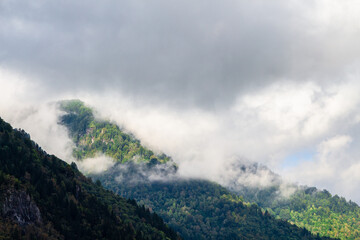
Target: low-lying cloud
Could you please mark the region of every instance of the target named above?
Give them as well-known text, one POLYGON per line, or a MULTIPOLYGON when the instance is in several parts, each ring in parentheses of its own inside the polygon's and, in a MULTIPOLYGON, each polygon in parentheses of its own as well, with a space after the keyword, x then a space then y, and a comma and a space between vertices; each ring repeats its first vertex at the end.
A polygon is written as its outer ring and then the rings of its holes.
MULTIPOLYGON (((261 168, 255 173, 241 171, 241 164, 261 163, 288 178, 301 184, 306 184, 328 189, 357 201, 355 188, 360 182, 352 172, 358 167, 356 144, 358 138, 359 106, 360 100, 356 92, 359 87, 357 82, 351 79, 340 84, 323 86, 310 82, 306 84, 288 81, 276 83, 255 93, 239 96, 231 107, 208 111, 200 108, 184 109, 173 109, 166 105, 156 105, 109 91, 97 94, 79 93, 75 95, 64 94, 60 99, 75 97, 80 98, 95 109, 97 116, 115 122, 140 139, 142 143, 157 152, 164 152, 172 157, 179 166, 178 177, 209 179, 234 188, 241 185, 265 187, 282 182, 266 169, 261 168), (318 153, 310 162, 301 162, 293 168, 283 168, 282 164, 285 157, 304 148, 312 148, 318 153)), ((30 101, 17 101, 16 93, 25 99, 28 93, 20 89, 30 82, 24 78, 7 73, 4 85, 3 96, 10 101, 1 105, 2 118, 12 123, 14 127, 25 129, 48 153, 54 154, 69 162, 75 161, 71 154, 73 145, 65 128, 58 124, 58 118, 61 113, 56 107, 55 101, 47 102, 46 97, 30 101), (18 81, 8 81, 13 79, 18 81)), ((78 162, 79 168, 86 172, 102 171, 108 169, 115 163, 104 155, 96 158, 78 162)))
POLYGON ((91 158, 87 158, 82 160, 76 161, 74 161, 77 165, 80 171, 81 171, 86 174, 98 174, 103 172, 114 166, 115 162, 112 158, 106 156, 99 153, 100 154, 96 156, 91 158))

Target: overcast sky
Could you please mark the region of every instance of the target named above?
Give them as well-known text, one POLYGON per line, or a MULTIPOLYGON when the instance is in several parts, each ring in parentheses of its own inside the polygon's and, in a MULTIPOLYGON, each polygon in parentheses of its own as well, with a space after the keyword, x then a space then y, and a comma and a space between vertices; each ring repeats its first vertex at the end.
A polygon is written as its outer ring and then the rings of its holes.
POLYGON ((17 127, 23 127, 49 151, 67 159, 64 149, 71 145, 63 128, 55 126, 57 110, 45 104, 64 98, 80 98, 96 108, 100 114, 118 123, 134 133, 148 146, 173 156, 184 175, 216 179, 225 164, 238 159, 260 162, 293 181, 324 188, 360 203, 360 161, 359 157, 360 126, 360 72, 360 3, 354 0, 312 1, 288 0, 277 1, 257 0, 204 0, 191 1, 165 0, 50 1, 34 0, 30 1, 2 0, 0 4, 0 116, 17 127))

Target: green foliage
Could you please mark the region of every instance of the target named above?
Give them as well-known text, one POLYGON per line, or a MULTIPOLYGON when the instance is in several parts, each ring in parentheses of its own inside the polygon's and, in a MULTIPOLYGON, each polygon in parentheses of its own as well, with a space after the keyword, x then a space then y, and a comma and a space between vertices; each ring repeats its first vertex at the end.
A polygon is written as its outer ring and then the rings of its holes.
POLYGON ((116 173, 112 172, 109 174, 98 175, 97 179, 101 181, 104 186, 123 196, 136 199, 139 203, 144 204, 159 214, 172 228, 176 230, 186 239, 320 239, 313 235, 305 229, 296 227, 283 220, 277 220, 267 212, 262 211, 262 209, 255 205, 243 202, 242 198, 231 193, 226 189, 217 184, 202 180, 190 180, 174 179, 170 181, 145 182, 138 182, 136 185, 125 182, 116 182, 116 173))
POLYGON ((61 117, 60 122, 67 127, 76 145, 73 154, 77 159, 81 159, 93 157, 98 153, 103 153, 119 162, 124 163, 129 161, 142 162, 153 162, 164 163, 170 161, 170 157, 166 156, 165 154, 155 155, 152 151, 147 148, 142 146, 139 140, 135 139, 132 135, 124 132, 115 124, 105 121, 100 121, 94 118, 93 111, 92 109, 85 106, 84 103, 79 100, 70 100, 60 102, 60 107, 66 113, 61 117))
POLYGON ((300 227, 304 227, 313 233, 322 236, 328 236, 343 239, 360 239, 360 209, 358 205, 352 202, 347 202, 344 198, 340 198, 338 195, 332 196, 327 190, 319 191, 314 188, 306 188, 304 189, 300 189, 288 199, 280 199, 275 201, 270 205, 268 206, 277 217, 288 220, 300 227))
POLYGON ((286 220, 300 227, 304 227, 313 233, 322 236, 344 239, 360 239, 360 209, 358 205, 350 201, 348 202, 343 198, 336 195, 332 196, 327 190, 320 191, 313 187, 298 187, 294 194, 287 198, 279 196, 279 186, 259 189, 255 188, 244 188, 240 194, 248 201, 256 202, 260 206, 268 211, 277 218, 286 220))
POLYGON ((6 123, 0 117, 0 204, 10 194, 17 192, 26 193, 39 209, 41 214, 41 222, 35 223, 29 222, 23 226, 15 219, 0 212, 0 239, 178 239, 177 234, 166 225, 160 217, 142 206, 138 206, 135 201, 125 199, 105 189, 98 184, 94 184, 91 179, 85 177, 78 171, 75 164, 69 165, 52 155, 47 154, 38 145, 31 141, 29 135, 22 131, 13 130, 10 125, 6 123))
POLYGON ((62 117, 61 122, 65 124, 69 129, 73 136, 76 143, 79 141, 79 137, 84 134, 85 134, 87 129, 89 125, 94 119, 94 117, 91 109, 85 106, 84 105, 80 100, 71 100, 69 101, 62 101, 60 104, 61 109, 65 111, 67 114, 63 116, 62 117))

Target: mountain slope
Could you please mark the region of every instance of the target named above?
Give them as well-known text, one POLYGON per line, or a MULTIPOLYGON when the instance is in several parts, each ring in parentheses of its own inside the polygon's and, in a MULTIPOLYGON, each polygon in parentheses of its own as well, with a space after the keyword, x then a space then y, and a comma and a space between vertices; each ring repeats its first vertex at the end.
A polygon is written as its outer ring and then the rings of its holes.
POLYGON ((138 206, 135 201, 122 198, 101 187, 99 182, 95 184, 79 172, 75 164, 69 165, 54 156, 50 156, 36 144, 30 140, 30 136, 23 131, 15 130, 0 118, 0 203, 1 207, 0 218, 0 239, 135 239, 178 239, 177 234, 166 226, 161 218, 142 207, 138 206))
POLYGON ((95 156, 99 152, 104 153, 117 161, 124 163, 131 161, 142 162, 163 163, 171 161, 171 158, 163 154, 157 155, 147 148, 142 146, 139 140, 135 139, 132 135, 124 132, 115 124, 108 122, 95 119, 93 113, 92 109, 84 105, 84 103, 78 100, 60 101, 60 108, 67 113, 61 117, 60 122, 68 128, 71 136, 76 144, 76 148, 74 150, 74 156, 78 159, 82 159, 95 156))
POLYGON ((264 212, 257 205, 245 203, 242 199, 231 193, 226 189, 217 184, 203 180, 195 180, 175 179, 168 181, 139 182, 135 184, 129 184, 123 181, 121 182, 116 181, 116 173, 95 176, 108 188, 121 195, 134 198, 143 204, 150 207, 160 215, 171 227, 180 232, 185 239, 319 239, 303 228, 299 228, 282 220, 275 220, 268 212, 264 212))
POLYGON ((300 227, 304 227, 321 236, 329 236, 344 239, 360 239, 360 207, 355 203, 344 199, 336 195, 332 196, 329 192, 325 190, 321 191, 313 187, 299 187, 288 199, 278 195, 279 186, 274 186, 270 188, 258 189, 244 189, 238 193, 248 200, 256 203, 267 210, 278 218, 287 220, 295 224, 300 227))
MULTIPOLYGON (((168 165, 158 160, 152 160, 141 155, 140 159, 145 159, 137 162, 134 158, 123 161, 118 158, 115 166, 100 175, 92 176, 98 179, 108 188, 127 197, 133 198, 150 207, 161 215, 169 225, 176 229, 187 239, 318 239, 306 230, 299 228, 284 221, 275 219, 255 205, 247 204, 226 189, 217 184, 202 180, 189 180, 179 179, 176 175, 176 168, 162 167, 168 165), (157 177, 161 180, 154 181, 157 177)), ((61 117, 61 122, 67 127, 76 144, 74 155, 83 157, 94 152, 102 152, 110 156, 118 155, 123 156, 128 156, 130 151, 135 149, 113 146, 119 146, 114 140, 121 137, 120 146, 123 140, 127 138, 126 134, 117 127, 117 133, 108 138, 107 134, 110 128, 114 128, 111 123, 94 119, 91 110, 78 101, 66 101, 61 104, 62 109, 65 110, 65 115, 61 117), (91 141, 83 139, 94 139, 92 128, 97 125, 103 127, 95 131, 102 133, 97 136, 98 145, 91 141), (91 119, 84 125, 80 124, 83 128, 72 127, 78 125, 76 121, 83 122, 91 119), (67 105, 71 106, 71 110, 68 109, 67 105), (76 155, 79 150, 82 154, 76 155), (108 149, 113 149, 109 154, 108 149)), ((145 148, 138 144, 134 151, 139 153, 138 149, 145 148)))

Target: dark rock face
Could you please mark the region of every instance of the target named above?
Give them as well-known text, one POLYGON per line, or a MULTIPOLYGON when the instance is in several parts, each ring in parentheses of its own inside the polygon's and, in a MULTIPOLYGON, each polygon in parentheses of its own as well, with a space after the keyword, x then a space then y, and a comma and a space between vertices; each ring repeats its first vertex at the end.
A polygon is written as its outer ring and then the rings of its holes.
POLYGON ((30 196, 26 192, 22 191, 10 190, 7 193, 2 205, 2 215, 5 217, 10 218, 17 222, 20 225, 25 225, 37 223, 41 223, 41 214, 39 209, 36 204, 32 201, 30 196))

